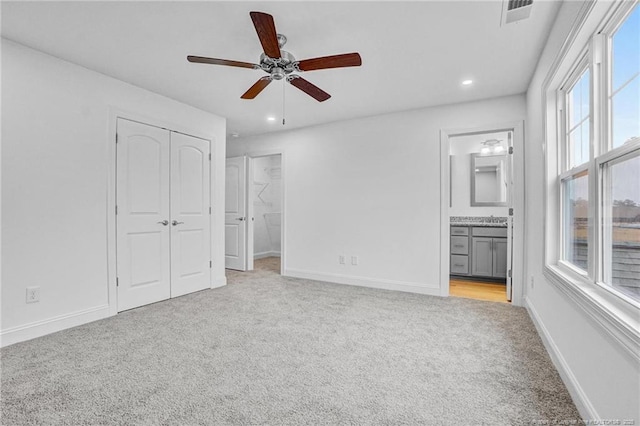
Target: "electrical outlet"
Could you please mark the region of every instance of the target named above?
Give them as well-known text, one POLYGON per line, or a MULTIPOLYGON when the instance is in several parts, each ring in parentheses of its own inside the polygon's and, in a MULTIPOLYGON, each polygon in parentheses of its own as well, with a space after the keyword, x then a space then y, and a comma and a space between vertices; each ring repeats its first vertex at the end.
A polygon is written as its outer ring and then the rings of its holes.
POLYGON ((40 296, 40 287, 36 286, 37 287, 30 287, 26 288, 26 303, 34 303, 39 302, 40 296))
POLYGON ((339 264, 345 264, 345 257, 344 255, 340 255, 339 254, 338 259, 339 264))
POLYGON ((352 256, 351 259, 351 264, 354 265, 358 265, 358 257, 356 256, 352 256))

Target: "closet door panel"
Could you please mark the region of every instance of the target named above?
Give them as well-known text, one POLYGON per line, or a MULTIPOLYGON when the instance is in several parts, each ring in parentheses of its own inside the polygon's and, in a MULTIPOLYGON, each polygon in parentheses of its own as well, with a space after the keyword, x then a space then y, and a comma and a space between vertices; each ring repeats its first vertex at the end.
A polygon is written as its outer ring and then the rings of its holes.
POLYGON ((211 264, 210 249, 210 147, 208 141, 194 137, 172 132, 171 137, 171 281, 171 298, 210 287, 211 264))
POLYGON ((168 222, 170 216, 169 183, 169 172, 170 138, 167 130, 122 119, 117 121, 118 142, 116 147, 117 157, 117 207, 116 226, 117 232, 117 265, 118 283, 117 298, 118 312, 166 299, 170 297, 170 229, 168 222))

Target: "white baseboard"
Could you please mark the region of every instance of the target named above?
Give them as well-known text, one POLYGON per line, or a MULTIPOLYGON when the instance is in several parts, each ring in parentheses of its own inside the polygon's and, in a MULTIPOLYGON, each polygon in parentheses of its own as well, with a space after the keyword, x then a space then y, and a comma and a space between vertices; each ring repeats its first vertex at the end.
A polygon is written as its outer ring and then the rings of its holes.
POLYGON ((337 274, 323 273, 293 269, 285 269, 283 276, 329 282, 334 283, 374 288, 414 293, 437 296, 440 296, 440 289, 438 285, 434 285, 430 286, 425 284, 390 280, 378 279, 337 274))
POLYGON ((16 343, 32 339, 56 332, 112 316, 109 311, 109 305, 107 304, 63 315, 7 329, 0 332, 0 347, 4 347, 16 343))
POLYGON ((527 297, 525 297, 525 306, 540 336, 543 343, 562 379, 570 394, 575 405, 583 419, 600 419, 595 409, 591 403, 588 397, 581 387, 571 369, 549 333, 536 310, 527 297))
POLYGON ((277 251, 268 251, 266 252, 254 253, 254 259, 258 259, 270 257, 279 257, 281 256, 281 252, 277 251))

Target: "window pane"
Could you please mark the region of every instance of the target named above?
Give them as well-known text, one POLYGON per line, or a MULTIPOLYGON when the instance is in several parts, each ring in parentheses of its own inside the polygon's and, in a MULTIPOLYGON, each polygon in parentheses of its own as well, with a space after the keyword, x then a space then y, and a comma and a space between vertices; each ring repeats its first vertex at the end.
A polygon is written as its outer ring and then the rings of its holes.
POLYGON ((579 152, 582 146, 582 136, 581 129, 582 128, 578 127, 569 134, 569 168, 572 168, 577 165, 582 164, 578 162, 579 158, 579 152))
POLYGON ((569 169, 579 165, 580 165, 589 161, 589 121, 587 120, 573 130, 569 135, 569 169))
POLYGON ((590 94, 590 72, 586 69, 568 93, 568 135, 567 140, 569 144, 567 148, 568 154, 568 165, 569 169, 583 164, 589 160, 589 128, 590 106, 589 102, 590 94))
POLYGON ((635 156, 618 163, 609 166, 610 174, 610 200, 612 200, 612 206, 607 206, 610 212, 611 222, 607 225, 612 244, 607 248, 610 252, 611 261, 604 265, 608 270, 609 284, 628 295, 640 300, 640 151, 635 156))
POLYGON ((640 137, 640 11, 640 7, 636 6, 632 12, 613 35, 611 42, 612 51, 611 56, 612 75, 611 110, 612 144, 614 148, 622 145, 631 138, 640 137))
POLYGON ((628 84, 621 90, 613 96, 611 105, 613 148, 621 146, 626 142, 632 139, 640 136, 640 77, 635 77, 632 82, 628 84))
POLYGON ((587 271, 588 252, 589 250, 587 241, 588 223, 588 176, 586 171, 580 174, 563 181, 563 209, 564 213, 563 224, 563 259, 581 269, 587 271))
POLYGON ((612 38, 612 88, 614 92, 640 71, 640 7, 636 6, 632 12, 614 34, 612 38))
POLYGON ((569 124, 569 129, 572 129, 584 119, 588 117, 590 113, 589 98, 589 72, 587 69, 569 92, 570 117, 569 124))

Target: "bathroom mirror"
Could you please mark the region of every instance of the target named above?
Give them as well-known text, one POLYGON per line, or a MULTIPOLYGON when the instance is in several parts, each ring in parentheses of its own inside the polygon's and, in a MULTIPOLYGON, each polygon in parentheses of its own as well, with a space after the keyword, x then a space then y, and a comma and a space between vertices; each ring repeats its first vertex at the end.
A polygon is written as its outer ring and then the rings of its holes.
POLYGON ((507 206, 508 175, 506 170, 507 164, 507 157, 505 154, 497 155, 484 155, 477 153, 471 153, 470 173, 471 179, 470 185, 471 193, 470 206, 507 206))

